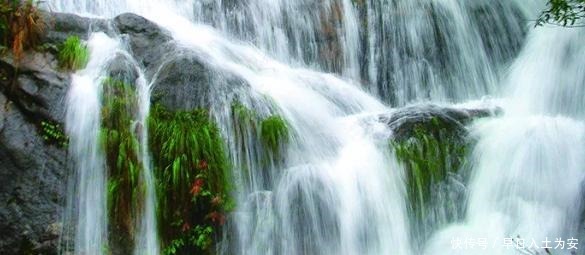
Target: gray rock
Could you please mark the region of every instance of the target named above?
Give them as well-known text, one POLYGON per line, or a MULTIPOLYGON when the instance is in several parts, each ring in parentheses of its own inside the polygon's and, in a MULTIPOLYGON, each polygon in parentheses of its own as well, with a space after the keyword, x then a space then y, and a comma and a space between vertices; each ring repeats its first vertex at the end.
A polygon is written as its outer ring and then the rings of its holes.
POLYGON ((56 254, 59 232, 55 227, 58 223, 62 212, 65 193, 67 171, 65 150, 45 144, 41 136, 37 135, 38 129, 37 124, 14 103, 8 100, 4 95, 0 93, 0 205, 0 254, 56 254))
POLYGON ((8 56, 0 57, 0 231, 0 254, 56 254, 60 233, 59 222, 64 206, 65 191, 67 176, 66 153, 64 149, 46 143, 42 137, 41 123, 45 121, 62 124, 64 120, 65 106, 64 100, 70 81, 69 75, 57 71, 57 64, 54 56, 50 53, 28 52, 19 63, 18 72, 14 61, 8 56))
POLYGON ((64 100, 70 81, 69 75, 58 71, 57 64, 54 56, 50 53, 29 52, 20 62, 18 68, 18 74, 16 74, 16 65, 12 59, 8 57, 4 57, 0 58, 0 74, 4 74, 6 79, 0 81, 1 87, 5 95, 18 105, 23 112, 28 116, 38 119, 45 119, 63 123, 64 113, 64 100), (16 83, 12 83, 11 80, 16 80, 16 83))
POLYGON ((170 53, 167 61, 162 64, 155 78, 153 86, 152 100, 156 103, 160 103, 168 109, 173 110, 188 110, 199 107, 209 108, 212 104, 212 100, 221 100, 229 95, 246 84, 243 80, 202 63, 197 56, 188 50, 175 49, 174 53, 170 53))
POLYGON ((380 121, 387 124, 392 131, 394 140, 401 141, 412 137, 416 126, 423 128, 426 131, 432 133, 436 127, 438 125, 452 131, 454 136, 464 137, 467 133, 465 125, 474 120, 479 118, 491 116, 500 114, 501 108, 469 109, 465 109, 440 106, 429 104, 418 105, 410 106, 398 109, 394 112, 379 116, 380 121))
POLYGON ((136 14, 126 13, 118 16, 112 21, 120 34, 128 36, 129 44, 135 58, 145 67, 149 69, 153 63, 158 63, 159 60, 164 58, 165 55, 168 51, 168 44, 171 42, 172 38, 169 31, 163 29, 154 23, 136 14))
POLYGON ((104 32, 108 34, 113 34, 113 29, 112 29, 109 21, 104 19, 83 17, 74 14, 50 12, 51 13, 44 13, 44 19, 47 23, 47 27, 43 42, 57 45, 65 41, 70 36, 77 36, 86 41, 91 33, 92 32, 104 32))

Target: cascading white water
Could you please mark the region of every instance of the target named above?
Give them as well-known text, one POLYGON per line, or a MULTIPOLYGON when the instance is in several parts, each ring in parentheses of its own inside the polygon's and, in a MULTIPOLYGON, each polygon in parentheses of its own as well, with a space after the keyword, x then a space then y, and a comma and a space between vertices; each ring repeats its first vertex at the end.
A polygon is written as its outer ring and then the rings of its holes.
POLYGON ((102 254, 103 250, 107 246, 106 175, 104 161, 98 140, 100 127, 100 89, 106 63, 114 57, 116 51, 120 46, 117 41, 111 39, 102 33, 92 35, 88 44, 92 57, 86 68, 72 75, 72 82, 67 98, 66 131, 70 138, 70 152, 75 170, 73 191, 68 195, 72 196, 69 207, 72 211, 66 216, 66 220, 76 220, 74 244, 68 245, 67 249, 73 248, 76 253, 92 255, 102 254))
POLYGON ((140 125, 140 153, 143 170, 142 172, 141 181, 144 186, 144 204, 138 230, 138 240, 135 246, 134 255, 158 255, 160 251, 157 229, 156 208, 156 200, 155 179, 151 165, 150 152, 148 148, 148 127, 147 122, 150 109, 150 100, 151 84, 147 82, 143 72, 137 63, 133 63, 137 70, 138 76, 135 82, 136 84, 139 102, 138 125, 140 125))
MULTIPOLYGON (((532 14, 518 1, 397 0, 393 1, 370 0, 280 1, 259 0, 173 1, 75 1, 48 1, 56 10, 112 17, 123 12, 135 12, 153 20, 172 32, 175 40, 215 70, 242 78, 251 88, 229 96, 213 94, 212 111, 228 141, 233 165, 238 185, 236 194, 238 205, 234 218, 237 237, 229 236, 223 254, 418 254, 517 254, 517 250, 504 247, 502 239, 510 237, 541 241, 560 237, 566 239, 584 234, 576 228, 580 223, 584 149, 583 98, 583 66, 579 64, 585 52, 579 43, 583 38, 583 29, 539 28, 528 34, 523 52, 510 70, 509 78, 502 82, 507 65, 523 42, 523 33, 532 14), (378 136, 387 137, 385 128, 368 129, 369 116, 389 110, 379 101, 401 106, 413 101, 457 102, 502 94, 506 96, 503 106, 505 116, 479 122, 472 126, 472 134, 478 141, 473 153, 466 214, 463 222, 451 223, 432 235, 427 244, 413 243, 408 225, 402 169, 390 154, 387 144, 378 144, 378 136), (293 135, 286 149, 285 163, 272 165, 268 175, 258 162, 260 146, 234 128, 229 106, 234 97, 265 117, 278 112, 288 120, 293 135), (453 239, 487 238, 491 249, 453 250, 453 239), (309 70, 308 65, 314 70, 338 72, 345 79, 362 83, 378 100, 358 89, 359 85, 345 81, 332 75, 309 70), (238 38, 255 46, 234 42, 230 38, 238 38), (212 24, 220 33, 208 26, 194 23, 212 24), (244 142, 236 140, 243 135, 244 142)), ((147 198, 136 254, 157 254, 155 234, 154 207, 147 198)), ((97 152, 86 150, 96 146, 94 140, 74 140, 82 134, 95 131, 100 125, 73 115, 67 122, 80 122, 68 130, 74 146, 89 145, 75 152, 77 160, 97 152)), ((106 222, 102 219, 89 226, 80 221, 76 229, 93 229, 76 242, 76 251, 91 250, 96 242, 104 243, 106 222)), ((140 120, 144 123, 148 109, 149 96, 148 85, 139 82, 141 105, 140 120)), ((147 162, 146 134, 143 130, 142 159, 147 162)), ((78 205, 101 204, 101 200, 86 200, 78 205)), ((97 166, 104 162, 92 161, 87 166, 97 166)))
POLYGON ((534 29, 528 36, 527 45, 512 67, 507 82, 507 97, 502 105, 507 113, 503 117, 482 121, 473 126, 473 134, 479 141, 472 156, 474 164, 467 215, 464 223, 452 226, 438 233, 427 248, 425 254, 444 254, 443 250, 451 248, 454 241, 469 238, 486 238, 489 249, 476 248, 456 250, 450 254, 552 254, 581 254, 581 250, 560 248, 557 241, 576 242, 583 237, 582 222, 582 199, 585 176, 585 125, 583 117, 583 66, 580 62, 583 58, 585 50, 581 42, 585 37, 581 28, 569 29, 547 26, 534 29), (513 245, 505 245, 505 238, 514 238, 513 245), (522 239, 525 243, 524 248, 517 244, 522 239), (548 252, 544 248, 545 244, 549 247, 548 252))

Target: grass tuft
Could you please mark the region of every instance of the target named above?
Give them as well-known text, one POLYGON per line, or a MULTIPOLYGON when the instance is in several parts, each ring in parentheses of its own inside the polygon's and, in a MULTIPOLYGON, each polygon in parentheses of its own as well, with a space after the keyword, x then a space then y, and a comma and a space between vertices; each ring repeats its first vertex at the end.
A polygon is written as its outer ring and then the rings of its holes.
POLYGON ((58 59, 60 67, 66 70, 77 70, 85 68, 89 60, 89 50, 85 44, 81 41, 79 37, 75 36, 69 36, 59 49, 58 59))

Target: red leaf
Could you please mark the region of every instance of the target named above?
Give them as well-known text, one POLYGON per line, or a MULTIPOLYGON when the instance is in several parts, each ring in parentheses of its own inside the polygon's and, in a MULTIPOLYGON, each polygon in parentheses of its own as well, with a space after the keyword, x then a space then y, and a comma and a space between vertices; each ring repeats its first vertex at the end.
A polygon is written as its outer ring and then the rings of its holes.
POLYGON ((208 163, 204 160, 200 160, 198 163, 198 169, 202 170, 206 170, 208 167, 208 163))
POLYGON ((193 184, 191 188, 190 192, 193 196, 197 196, 201 191, 204 184, 204 183, 203 179, 196 179, 193 184))

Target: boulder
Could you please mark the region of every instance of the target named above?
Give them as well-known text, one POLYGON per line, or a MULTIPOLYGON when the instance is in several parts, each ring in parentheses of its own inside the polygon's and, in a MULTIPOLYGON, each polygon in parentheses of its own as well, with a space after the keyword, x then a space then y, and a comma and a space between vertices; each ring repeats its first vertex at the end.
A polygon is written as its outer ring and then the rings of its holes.
POLYGON ((415 129, 415 125, 431 133, 436 132, 436 126, 438 125, 449 130, 456 136, 464 138, 467 133, 465 125, 476 119, 499 114, 502 109, 495 107, 491 107, 470 109, 449 107, 443 107, 431 104, 425 104, 421 105, 416 105, 400 108, 393 112, 379 116, 380 121, 387 124, 393 134, 393 139, 397 141, 403 141, 413 136, 415 129))
POLYGON ((66 13, 46 12, 43 16, 47 26, 45 35, 42 41, 45 43, 55 44, 59 44, 66 40, 70 36, 77 36, 83 40, 87 40, 91 32, 104 32, 111 35, 113 34, 113 29, 112 29, 109 21, 105 19, 83 17, 73 14, 66 13))
MULTIPOLYGON (((113 19, 113 23, 119 33, 128 37, 130 48, 136 60, 142 64, 147 70, 157 68, 152 65, 158 63, 162 59, 166 59, 164 55, 168 53, 172 38, 169 31, 162 28, 153 22, 135 14, 129 13, 118 15, 113 19)), ((151 75, 155 72, 151 71, 151 75)))
POLYGON ((170 110, 188 110, 201 107, 209 108, 212 104, 212 100, 220 100, 227 97, 239 88, 245 87, 245 82, 239 78, 205 64, 194 54, 188 50, 184 49, 177 49, 169 54, 168 61, 160 66, 159 72, 153 83, 152 102, 161 104, 170 110))
POLYGON ((380 120, 388 126, 392 132, 390 144, 398 160, 404 167, 409 215, 416 219, 410 222, 413 237, 419 242, 425 242, 432 232, 437 230, 441 225, 461 220, 464 214, 465 207, 461 204, 454 205, 448 201, 462 201, 466 199, 466 186, 469 178, 467 169, 469 152, 473 147, 473 140, 468 135, 467 124, 476 119, 496 115, 500 110, 496 108, 486 108, 472 109, 445 107, 428 104, 400 108, 391 113, 380 116, 380 120), (435 199, 439 197, 448 199, 435 199))

